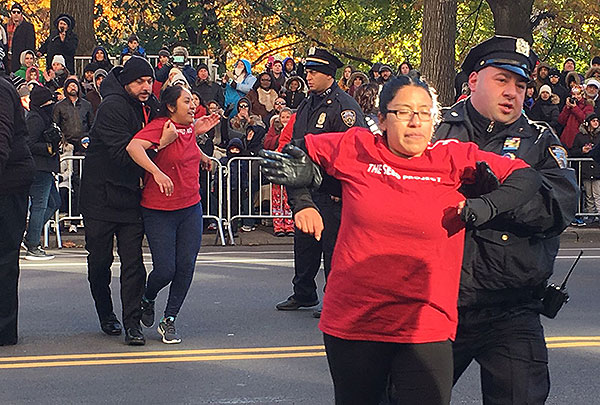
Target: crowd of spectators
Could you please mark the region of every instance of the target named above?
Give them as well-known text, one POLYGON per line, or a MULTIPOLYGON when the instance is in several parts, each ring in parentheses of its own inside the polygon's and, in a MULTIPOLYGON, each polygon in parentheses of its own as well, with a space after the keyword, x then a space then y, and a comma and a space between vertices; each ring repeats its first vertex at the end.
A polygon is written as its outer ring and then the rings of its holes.
MULTIPOLYGON (((183 46, 165 47, 158 52, 152 91, 158 99, 168 86, 180 85, 190 90, 196 103, 196 118, 216 112, 222 116, 221 122, 208 133, 196 138, 203 152, 226 165, 231 158, 253 156, 262 148, 280 150, 289 139, 283 134, 294 123, 294 112, 307 96, 308 89, 303 63, 290 56, 284 58, 270 57, 265 66, 252 66, 248 60, 241 58, 234 63, 232 70, 213 80, 209 66, 203 63, 192 66, 189 51, 183 46)), ((57 148, 61 155, 84 156, 95 114, 102 99, 101 83, 113 67, 109 53, 105 47, 99 45, 94 48, 82 72, 75 71, 75 55, 78 51, 78 38, 74 30, 76 22, 69 14, 61 14, 54 21, 48 36, 37 49, 34 27, 24 16, 23 7, 17 2, 11 6, 9 19, 0 30, 0 42, 5 50, 4 66, 10 71, 26 111, 39 109, 40 105, 32 104, 34 89, 39 86, 47 88, 52 96, 52 122, 62 130, 62 142, 57 148)), ((589 66, 577 68, 574 58, 567 58, 560 69, 543 62, 538 64, 533 79, 528 85, 524 109, 530 120, 543 122, 554 130, 572 157, 587 157, 597 140, 600 114, 600 56, 595 56, 589 66)), ((356 99, 364 110, 366 116, 376 120, 378 95, 383 85, 396 75, 419 75, 408 60, 396 67, 383 63, 375 63, 368 72, 361 72, 349 64, 341 70, 338 86, 356 99)), ((255 201, 259 190, 254 185, 249 190, 250 177, 259 175, 250 164, 238 166, 242 181, 238 182, 239 194, 243 196, 237 214, 252 215, 244 205, 251 198, 255 210, 263 202, 273 215, 289 214, 285 193, 278 190, 272 191, 271 200, 255 201)), ((593 163, 583 162, 582 170, 586 212, 600 213, 600 181, 596 175, 597 169, 593 163)), ((149 57, 137 36, 133 33, 114 60, 116 65, 122 65, 133 56, 149 57)), ((275 235, 284 236, 293 234, 293 221, 280 219, 273 221, 275 235)), ((62 164, 59 170, 64 179, 73 174, 75 197, 77 192, 78 165, 62 164)), ((468 87, 461 84, 457 76, 457 100, 468 97, 468 87)), ((209 198, 208 190, 221 186, 203 180, 203 199, 209 198)), ((256 220, 244 219, 241 231, 255 230, 256 220)), ((582 226, 592 221, 593 217, 577 219, 574 225, 582 226)), ((70 231, 77 231, 77 224, 71 224, 70 231)), ((67 197, 63 190, 63 208, 67 197)))

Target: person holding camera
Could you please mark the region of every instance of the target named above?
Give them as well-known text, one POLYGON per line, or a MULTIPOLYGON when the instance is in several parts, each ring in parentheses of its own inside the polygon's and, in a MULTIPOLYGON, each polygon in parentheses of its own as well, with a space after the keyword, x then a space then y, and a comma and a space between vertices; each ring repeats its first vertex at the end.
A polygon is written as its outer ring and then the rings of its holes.
POLYGON ((46 53, 46 67, 51 66, 55 55, 62 55, 66 61, 65 66, 69 72, 75 72, 74 58, 78 45, 78 36, 73 30, 75 25, 75 21, 72 16, 65 14, 60 14, 54 22, 55 29, 51 31, 49 36, 39 49, 38 53, 38 57, 46 53))
POLYGON ((565 127, 564 128, 561 134, 560 139, 564 146, 569 149, 572 148, 575 137, 579 131, 579 127, 584 121, 586 116, 594 112, 594 102, 584 97, 582 86, 575 85, 571 90, 571 96, 567 98, 566 103, 558 117, 558 122, 565 127))
POLYGON ((44 224, 51 218, 60 206, 60 197, 54 181, 54 173, 59 172, 59 152, 62 135, 60 129, 53 123, 52 114, 54 103, 51 91, 45 87, 36 84, 30 92, 30 111, 26 119, 26 123, 28 131, 27 143, 30 149, 36 165, 36 173, 29 192, 31 203, 28 226, 25 234, 24 243, 27 249, 25 260, 49 260, 55 257, 47 253, 41 248, 41 235, 44 224))

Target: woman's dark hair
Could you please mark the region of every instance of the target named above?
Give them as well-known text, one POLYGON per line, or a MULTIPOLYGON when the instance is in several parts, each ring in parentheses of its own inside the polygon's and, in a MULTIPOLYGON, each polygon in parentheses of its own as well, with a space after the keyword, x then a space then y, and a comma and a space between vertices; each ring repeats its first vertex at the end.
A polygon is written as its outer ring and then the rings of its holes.
POLYGON ((201 105, 206 108, 207 108, 208 103, 205 102, 199 92, 195 91, 192 91, 192 95, 196 95, 200 101, 200 105, 201 105))
POLYGON ((157 117, 169 117, 173 113, 167 108, 170 106, 176 109, 177 101, 181 95, 184 90, 182 86, 176 85, 178 86, 170 86, 164 89, 161 95, 161 102, 158 113, 157 117))
POLYGON ((364 114, 375 114, 378 112, 377 103, 377 98, 379 90, 379 86, 375 83, 367 83, 369 84, 364 84, 357 87, 354 93, 354 97, 357 102, 361 108, 364 114))
POLYGON ((384 86, 379 96, 379 109, 382 115, 386 115, 388 112, 388 106, 399 90, 404 87, 409 86, 415 86, 424 89, 430 96, 433 102, 433 110, 434 122, 438 122, 440 109, 438 104, 437 95, 434 89, 429 87, 427 83, 419 78, 405 75, 401 75, 390 79, 384 86))
POLYGON ((272 75, 268 72, 263 72, 258 75, 256 80, 253 86, 253 89, 256 90, 261 87, 260 86, 261 78, 264 76, 268 76, 271 80, 271 82, 269 88, 269 89, 273 89, 273 82, 274 80, 272 75))
POLYGON ((398 75, 401 75, 401 69, 403 65, 407 65, 409 69, 409 70, 413 70, 413 67, 409 61, 404 61, 399 65, 398 70, 398 75))

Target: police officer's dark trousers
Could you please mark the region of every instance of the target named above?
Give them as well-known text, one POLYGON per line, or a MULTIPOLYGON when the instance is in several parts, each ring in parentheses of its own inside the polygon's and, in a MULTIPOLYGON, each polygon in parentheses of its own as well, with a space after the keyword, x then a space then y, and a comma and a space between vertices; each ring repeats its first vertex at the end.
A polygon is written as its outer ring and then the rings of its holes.
POLYGON ((0 195, 0 222, 2 226, 2 235, 0 239, 0 346, 16 344, 18 339, 17 330, 18 302, 19 256, 19 251, 26 224, 28 201, 28 192, 0 195))
POLYGON ((454 384, 473 360, 477 361, 480 367, 483 401, 484 405, 533 405, 544 404, 549 392, 550 385, 548 367, 548 356, 543 331, 538 312, 525 306, 501 310, 497 308, 460 310, 457 334, 453 347, 454 363, 454 384))
POLYGON ((142 241, 144 233, 143 223, 119 223, 102 221, 84 217, 86 248, 89 253, 88 258, 88 279, 98 315, 101 321, 105 319, 113 313, 113 306, 110 287, 111 277, 111 266, 114 260, 113 251, 113 242, 115 235, 117 239, 117 251, 121 262, 120 283, 120 291, 123 310, 122 315, 123 324, 125 328, 137 326, 141 317, 140 304, 145 286, 146 276, 142 255, 142 241))
POLYGON ((294 257, 295 275, 293 279, 294 291, 294 297, 297 301, 304 302, 314 302, 318 297, 315 279, 321 264, 321 256, 323 259, 325 278, 327 278, 331 268, 331 261, 336 240, 340 224, 342 203, 334 201, 329 194, 316 192, 312 194, 312 198, 318 208, 323 219, 324 229, 322 234, 321 241, 317 241, 314 236, 306 234, 296 228, 294 239, 294 257))

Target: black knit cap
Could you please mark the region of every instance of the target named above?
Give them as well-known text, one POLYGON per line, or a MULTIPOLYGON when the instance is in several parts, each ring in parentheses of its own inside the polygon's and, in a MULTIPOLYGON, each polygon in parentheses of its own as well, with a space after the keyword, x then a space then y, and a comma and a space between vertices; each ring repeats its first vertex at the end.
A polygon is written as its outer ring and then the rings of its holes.
POLYGON ((205 63, 200 63, 197 67, 198 72, 201 69, 206 69, 208 71, 209 69, 207 64, 205 63))
POLYGON ((591 65, 598 64, 600 64, 600 56, 596 56, 594 57, 593 57, 591 61, 591 65))
POLYGON ((11 11, 17 9, 21 11, 22 14, 23 12, 23 8, 21 4, 15 2, 15 4, 14 2, 11 8, 11 11))
POLYGON ((599 119, 600 117, 595 113, 591 113, 587 115, 585 119, 585 122, 589 122, 594 119, 599 119))
POLYGON ((314 70, 325 74, 334 77, 337 69, 342 67, 343 63, 335 56, 328 52, 327 50, 319 48, 310 48, 308 54, 306 58, 306 63, 305 68, 314 70))
POLYGON ((123 68, 119 75, 119 81, 122 85, 126 85, 142 77, 152 77, 154 80, 154 70, 150 64, 145 58, 135 55, 134 55, 125 63, 123 68))
POLYGON ((81 87, 80 83, 76 78, 72 77, 66 79, 63 86, 65 95, 66 95, 67 89, 69 85, 69 84, 74 83, 77 85, 78 89, 78 91, 81 91, 81 87))
POLYGON ((38 85, 34 85, 30 93, 30 102, 32 106, 40 107, 49 101, 53 100, 53 96, 51 91, 47 88, 43 86, 38 85))

